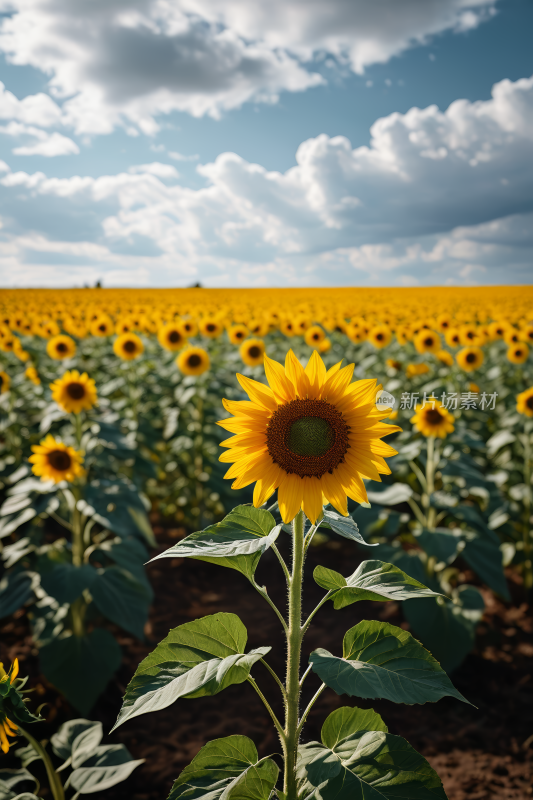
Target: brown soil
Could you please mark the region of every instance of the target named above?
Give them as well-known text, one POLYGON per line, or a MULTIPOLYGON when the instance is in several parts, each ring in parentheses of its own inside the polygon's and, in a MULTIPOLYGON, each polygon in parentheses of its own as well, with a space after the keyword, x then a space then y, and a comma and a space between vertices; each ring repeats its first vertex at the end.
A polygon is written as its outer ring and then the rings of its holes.
MULTIPOLYGON (((531 670, 533 651, 533 619, 530 606, 521 601, 521 589, 512 573, 508 573, 515 603, 504 605, 487 591, 485 596, 487 607, 475 650, 453 675, 454 684, 477 708, 450 698, 421 706, 403 706, 384 701, 362 701, 358 705, 375 708, 382 715, 392 733, 404 736, 438 771, 450 800, 528 800, 533 797, 533 681, 531 670)), ((252 737, 261 755, 279 752, 279 744, 270 720, 252 687, 247 684, 231 687, 214 698, 182 700, 162 712, 141 716, 127 723, 105 742, 124 742, 135 758, 147 760, 124 784, 97 795, 112 800, 165 800, 177 775, 207 740, 238 733, 252 737)), ((269 662, 281 675, 285 650, 277 617, 239 573, 199 562, 164 559, 147 568, 157 594, 147 630, 146 644, 116 631, 124 652, 122 668, 90 716, 103 722, 105 732, 112 728, 126 686, 139 662, 173 627, 198 617, 226 610, 239 615, 249 631, 249 647, 272 645, 269 662)), ((0 660, 6 662, 19 655, 22 674, 30 674, 30 685, 36 688, 40 702, 47 701, 47 725, 41 727, 41 736, 49 735, 64 720, 78 716, 40 675, 24 612, 0 626, 0 660)), ((361 602, 336 612, 330 604, 320 611, 305 640, 306 654, 319 646, 340 654, 344 632, 363 618, 377 618, 405 627, 398 604, 361 602)), ((362 557, 350 542, 332 541, 311 551, 306 566, 305 608, 309 613, 324 593, 312 580, 312 570, 318 563, 349 575, 362 557)), ((285 605, 284 580, 273 553, 266 553, 255 576, 282 610, 285 605)), ((319 739, 320 726, 327 714, 341 705, 356 705, 355 700, 326 691, 315 705, 304 732, 304 741, 319 739)), ((253 673, 278 712, 276 685, 259 663, 253 673)), ((175 542, 179 531, 156 530, 162 550, 175 542)), ((303 690, 304 703, 315 693, 319 679, 310 675, 303 690)))

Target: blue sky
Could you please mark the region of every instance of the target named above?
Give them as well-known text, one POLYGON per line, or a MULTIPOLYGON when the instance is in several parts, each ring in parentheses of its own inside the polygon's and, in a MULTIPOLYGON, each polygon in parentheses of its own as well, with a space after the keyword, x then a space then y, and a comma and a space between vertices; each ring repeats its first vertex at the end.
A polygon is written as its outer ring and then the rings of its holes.
POLYGON ((315 285, 417 285, 531 282, 533 245, 533 52, 530 44, 533 4, 526 0, 333 0, 326 6, 317 0, 177 0, 171 3, 135 0, 0 0, 0 201, 0 286, 79 286, 102 278, 104 285, 178 286, 200 281, 208 286, 315 285))

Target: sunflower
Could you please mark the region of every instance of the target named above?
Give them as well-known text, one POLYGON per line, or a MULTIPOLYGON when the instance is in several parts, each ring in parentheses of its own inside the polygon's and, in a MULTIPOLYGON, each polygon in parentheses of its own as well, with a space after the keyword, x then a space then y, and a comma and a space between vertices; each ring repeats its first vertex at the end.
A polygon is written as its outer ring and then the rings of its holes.
POLYGON ((421 329, 416 335, 414 339, 414 344, 417 352, 421 353, 429 352, 436 353, 441 347, 441 343, 440 336, 434 331, 425 329, 421 329))
POLYGON ((80 374, 77 370, 67 371, 61 378, 49 385, 52 390, 52 398, 65 412, 78 414, 82 410, 88 410, 94 406, 97 401, 97 393, 94 379, 89 378, 87 373, 80 374))
POLYGON ((303 335, 307 329, 311 326, 311 321, 306 315, 300 314, 294 318, 293 322, 293 326, 295 334, 303 335))
POLYGON ((282 320, 279 327, 281 332, 287 337, 293 337, 296 332, 292 320, 282 320))
POLYGON ((249 339, 242 343, 239 350, 243 362, 249 366, 257 366, 263 364, 265 351, 265 346, 263 340, 259 339, 249 339))
POLYGON ((411 332, 409 328, 405 326, 401 326, 396 329, 395 335, 396 333, 396 338, 399 344, 403 346, 411 339, 411 332))
POLYGON ((391 369, 398 371, 402 369, 402 364, 401 362, 390 358, 386 360, 386 366, 391 369))
POLYGON ((461 344, 461 339, 460 334, 458 330, 454 328, 450 328, 445 334, 445 340, 447 345, 455 348, 461 344))
POLYGON ((445 332, 451 328, 452 322, 452 317, 447 313, 443 313, 438 316, 437 321, 437 327, 441 332, 445 332))
POLYGON ((517 402, 516 411, 529 417, 533 417, 533 386, 532 386, 516 396, 517 402))
POLYGON ((436 398, 432 397, 427 402, 416 406, 416 412, 410 420, 413 425, 426 437, 434 437, 445 438, 447 434, 454 431, 454 417, 436 398))
POLYGON ((331 348, 332 344, 331 345, 331 340, 327 337, 326 337, 318 344, 317 348, 318 352, 323 353, 324 353, 328 352, 331 348))
POLYGON ((44 320, 40 326, 40 335, 48 339, 58 336, 60 333, 60 329, 58 325, 55 321, 51 320, 44 320))
POLYGON ((7 373, 3 371, 0 371, 0 394, 7 393, 9 391, 11 379, 7 373))
POLYGON ((366 340, 366 333, 360 326, 356 325, 350 323, 350 324, 346 326, 346 334, 350 341, 356 344, 360 344, 366 340))
POLYGON ((198 332, 198 328, 197 324, 195 320, 191 318, 187 318, 183 319, 179 319, 177 323, 182 333, 186 337, 192 337, 196 336, 198 332))
POLYGON ((312 347, 318 346, 326 337, 325 331, 321 327, 317 325, 313 325, 305 331, 305 340, 306 344, 312 347))
POLYGON ((476 393, 474 394, 479 394, 480 390, 479 386, 476 383, 470 382, 468 386, 469 392, 476 393))
POLYGON ((248 328, 243 324, 236 324, 229 327, 227 331, 229 339, 232 344, 237 345, 243 342, 249 334, 248 328))
POLYGON ((452 354, 445 350, 441 349, 435 353, 438 360, 442 363, 448 366, 453 366, 454 360, 452 354))
POLYGON ((229 450, 220 456, 220 461, 233 464, 224 477, 235 479, 232 488, 239 489, 255 482, 253 501, 255 507, 260 507, 278 488, 278 505, 284 522, 289 523, 302 508, 313 524, 322 515, 323 502, 330 502, 342 515, 347 516, 347 496, 358 502, 368 502, 363 478, 381 481, 380 474, 391 474, 383 456, 393 456, 397 451, 380 440, 384 436, 401 429, 381 422, 389 415, 389 410, 381 412, 375 406, 376 380, 363 380, 350 384, 354 368, 353 364, 340 369, 340 362, 327 371, 317 351, 313 352, 305 370, 290 349, 285 359, 285 367, 265 356, 265 373, 272 388, 238 374, 238 382, 252 400, 243 402, 223 400, 224 409, 235 416, 217 423, 235 435, 220 444, 229 450))
POLYGON ((198 347, 188 347, 176 358, 176 364, 183 374, 196 376, 202 374, 208 370, 210 366, 210 361, 208 353, 202 348, 198 347))
POLYGON ((381 349, 388 345, 392 339, 392 334, 388 326, 384 325, 375 325, 370 331, 367 338, 376 348, 381 349))
POLYGON ((248 323, 248 329, 254 336, 258 337, 262 337, 266 336, 269 332, 270 326, 267 320, 252 319, 248 323))
POLYGON ((206 337, 214 339, 219 337, 223 331, 223 326, 218 320, 210 318, 200 320, 199 327, 200 333, 206 337))
POLYGON ((113 352, 119 357, 124 360, 134 360, 142 354, 144 350, 144 346, 142 340, 134 333, 125 333, 117 337, 113 344, 113 352))
POLYGON ((526 343, 512 345, 507 351, 507 359, 512 363, 517 364, 521 364, 525 362, 528 358, 529 354, 529 349, 526 343))
MULTIPOLYGON (((11 743, 9 741, 7 737, 15 737, 18 731, 17 725, 8 718, 3 708, 0 708, 0 749, 7 755, 11 743)), ((0 661, 0 685, 7 683, 12 686, 19 672, 19 665, 18 660, 16 657, 8 673, 6 673, 0 661)), ((0 691, 0 696, 3 696, 7 693, 4 691, 0 691)))
POLYGON ((41 380, 40 379, 36 368, 31 364, 25 371, 25 376, 33 383, 37 386, 41 384, 41 380))
POLYGON ((101 316, 103 317, 98 317, 91 322, 90 327, 90 332, 92 336, 99 337, 107 337, 113 334, 113 325, 112 321, 109 317, 101 316))
POLYGON ((479 345, 484 344, 485 338, 480 328, 474 325, 466 324, 459 327, 459 335, 460 343, 464 345, 479 345))
POLYGON ((482 365, 484 358, 483 351, 478 347, 468 347, 464 348, 457 354, 456 359, 459 366, 465 371, 469 372, 477 369, 482 365))
POLYGON ((12 352, 14 348, 16 337, 11 333, 9 329, 5 328, 0 332, 0 349, 5 352, 12 352))
POLYGON ((521 340, 521 332, 516 329, 510 326, 505 332, 503 338, 506 344, 510 347, 515 344, 518 344, 521 340))
POLYGON ((132 332, 136 328, 133 320, 129 318, 123 318, 118 320, 115 327, 115 332, 119 337, 123 334, 132 332))
POLYGON ((40 477, 42 481, 53 480, 56 484, 64 480, 71 482, 86 473, 82 466, 83 458, 83 453, 79 452, 59 441, 55 440, 53 435, 49 435, 38 444, 32 446, 33 455, 28 458, 29 462, 33 464, 32 470, 34 474, 40 477))
POLYGON ((527 342, 531 342, 533 345, 533 326, 529 325, 528 325, 521 331, 521 335, 522 341, 527 342))
POLYGON ((424 374, 430 371, 428 365, 424 363, 419 363, 415 364, 411 363, 406 366, 406 377, 410 378, 424 374))
POLYGON ((76 345, 71 337, 63 334, 60 334, 49 339, 46 348, 47 353, 52 359, 61 360, 73 357, 76 352, 76 345))
POLYGON ((187 344, 187 340, 184 336, 179 326, 175 324, 167 324, 160 327, 158 331, 158 343, 165 349, 171 351, 175 351, 180 349, 187 344))
POLYGON ((494 339, 503 338, 503 337, 509 328, 509 323, 501 321, 503 322, 494 321, 489 326, 489 333, 491 338, 494 339))

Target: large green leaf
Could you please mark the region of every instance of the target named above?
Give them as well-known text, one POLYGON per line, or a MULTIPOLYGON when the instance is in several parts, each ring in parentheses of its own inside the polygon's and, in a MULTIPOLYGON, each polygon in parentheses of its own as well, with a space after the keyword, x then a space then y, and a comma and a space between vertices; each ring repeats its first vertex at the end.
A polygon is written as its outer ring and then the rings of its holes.
POLYGON ((137 766, 144 763, 144 759, 133 760, 127 748, 122 744, 114 745, 98 746, 91 755, 82 765, 74 769, 65 785, 72 787, 81 794, 91 794, 103 791, 127 779, 137 766))
POLYGON ((326 800, 447 800, 439 777, 426 760, 402 738, 383 731, 358 730, 347 735, 332 747, 324 743, 312 742, 299 748, 297 771, 300 797, 326 800))
POLYGON ((91 594, 98 609, 104 616, 116 624, 140 638, 144 638, 144 627, 148 618, 148 610, 152 597, 152 591, 144 582, 142 583, 129 572, 117 566, 113 566, 105 569, 100 569, 90 588, 91 594))
POLYGON ((354 573, 347 578, 334 571, 321 566, 316 567, 313 573, 314 580, 321 587, 333 593, 331 597, 336 610, 361 600, 385 601, 390 600, 405 600, 411 598, 425 598, 438 595, 392 564, 376 560, 363 561, 354 573))
POLYGON ((276 525, 274 517, 265 509, 257 509, 252 506, 242 505, 236 507, 222 521, 203 530, 190 535, 151 560, 168 557, 188 557, 217 564, 237 570, 252 579, 261 556, 277 539, 281 529, 281 525, 276 525))
MULTIPOLYGON (((407 551, 402 548, 399 542, 392 544, 379 544, 377 550, 373 551, 373 555, 383 561, 392 564, 396 566, 408 575, 414 578, 423 584, 428 583, 433 585, 426 574, 421 558, 421 554, 419 550, 412 549, 407 551)), ((432 588, 436 589, 439 585, 436 585, 432 588)))
POLYGON ((508 601, 510 597, 506 579, 503 569, 502 552, 499 545, 488 539, 482 538, 472 532, 466 532, 466 545, 461 555, 466 562, 491 589, 508 601))
POLYGON ((90 589, 93 582, 97 576, 97 572, 93 566, 86 564, 79 567, 68 563, 57 565, 51 570, 44 573, 41 578, 41 585, 48 595, 52 596, 61 604, 72 604, 82 593, 86 589, 90 589))
POLYGON ((93 755, 100 743, 103 736, 102 723, 83 719, 76 719, 65 722, 51 738, 51 742, 54 753, 68 763, 72 760, 75 767, 81 764, 87 758, 93 755))
POLYGON ((9 616, 19 609, 29 600, 33 597, 33 576, 27 572, 20 572, 16 573, 7 573, 0 582, 0 618, 9 616))
POLYGON ((343 658, 334 656, 326 650, 318 649, 309 656, 313 671, 336 693, 365 698, 384 698, 398 703, 417 704, 436 701, 448 695, 468 703, 455 688, 439 664, 424 647, 407 632, 388 623, 371 620, 361 622, 346 633, 343 644, 343 658))
POLYGON ((53 640, 41 649, 41 666, 45 676, 58 690, 62 692, 70 703, 83 714, 88 714, 99 695, 103 692, 111 678, 120 665, 121 659, 120 647, 111 633, 105 629, 97 628, 86 636, 80 637, 73 636, 53 640))
POLYGON ((330 509, 326 509, 319 525, 323 528, 329 529, 343 537, 367 546, 374 546, 364 540, 360 533, 357 525, 351 516, 345 517, 330 509))
POLYGON ((341 707, 332 712, 327 718, 322 726, 321 735, 322 744, 332 749, 338 745, 345 737, 361 731, 381 731, 388 732, 388 728, 379 714, 372 709, 368 709, 364 710, 356 707, 341 707))
POLYGON ((202 748, 190 764, 183 771, 172 787, 168 800, 177 800, 182 797, 192 800, 207 799, 216 800, 223 794, 225 800, 268 800, 277 781, 279 770, 273 759, 265 758, 259 761, 257 751, 253 742, 245 736, 234 735, 209 742, 202 748))
POLYGON ((114 728, 133 717, 165 708, 181 697, 190 698, 215 695, 230 685, 245 682, 254 663, 270 651, 271 647, 262 647, 244 654, 247 637, 246 628, 236 615, 228 613, 218 613, 182 625, 170 631, 169 635, 141 662, 127 688, 122 707, 114 728))
POLYGON ((453 601, 428 599, 416 604, 408 601, 403 604, 404 614, 414 632, 431 651, 446 670, 451 671, 459 665, 474 646, 477 625, 484 612, 484 602, 481 593, 474 586, 464 585, 453 592, 453 601))
POLYGON ((433 557, 439 562, 450 563, 455 559, 463 546, 462 532, 458 529, 436 528, 432 531, 425 529, 415 534, 418 543, 428 556, 433 557))

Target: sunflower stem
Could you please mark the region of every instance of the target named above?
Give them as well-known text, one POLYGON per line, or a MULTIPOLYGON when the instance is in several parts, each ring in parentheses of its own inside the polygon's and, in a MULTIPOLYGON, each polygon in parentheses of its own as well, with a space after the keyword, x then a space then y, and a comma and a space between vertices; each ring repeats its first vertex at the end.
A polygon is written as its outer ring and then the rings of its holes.
MULTIPOLYGON (((83 530, 81 514, 78 508, 79 492, 75 487, 73 491, 75 499, 75 504, 72 513, 72 562, 75 567, 81 567, 84 561, 84 555, 85 549, 83 537, 83 530)), ((84 626, 85 604, 82 594, 71 604, 71 609, 72 628, 74 635, 79 637, 84 635, 84 626)))
POLYGON ((294 519, 292 525, 292 571, 290 576, 289 593, 289 623, 287 635, 287 660, 285 724, 284 757, 285 764, 284 785, 284 793, 288 800, 297 800, 296 765, 298 748, 299 732, 300 667, 301 645, 303 637, 301 627, 303 570, 304 556, 304 512, 300 510, 294 519))
POLYGON ((533 586, 532 545, 530 531, 531 501, 531 457, 530 434, 529 427, 526 422, 524 440, 524 481, 526 486, 526 490, 524 498, 523 550, 524 554, 523 583, 526 598, 533 586))
POLYGON ((431 435, 427 440, 427 451, 426 474, 426 490, 428 498, 427 523, 429 530, 433 530, 435 526, 436 510, 431 504, 431 500, 434 490, 435 456, 435 448, 434 450, 435 438, 431 435))
POLYGON ((17 726, 19 731, 27 740, 43 761, 45 766, 52 794, 55 800, 64 800, 65 796, 63 786, 60 778, 56 771, 46 750, 41 743, 21 727, 17 726))

